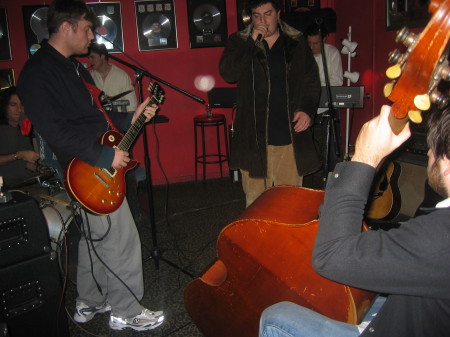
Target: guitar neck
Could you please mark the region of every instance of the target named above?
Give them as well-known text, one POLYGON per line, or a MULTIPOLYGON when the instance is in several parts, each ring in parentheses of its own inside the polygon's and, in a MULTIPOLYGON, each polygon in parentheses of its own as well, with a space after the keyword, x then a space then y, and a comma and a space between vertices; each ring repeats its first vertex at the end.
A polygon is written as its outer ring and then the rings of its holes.
MULTIPOLYGON (((138 118, 136 120, 131 126, 124 136, 121 141, 118 145, 118 149, 125 151, 128 151, 131 147, 139 134, 141 129, 145 123, 146 119, 146 117, 144 113, 144 111, 142 111, 138 118)), ((150 105, 155 104, 159 103, 155 96, 152 96, 148 105, 146 106, 152 106, 150 105)))
POLYGON ((390 114, 389 117, 389 122, 392 132, 396 134, 397 135, 403 130, 404 126, 408 123, 409 119, 406 117, 401 119, 396 117, 392 114, 390 114))

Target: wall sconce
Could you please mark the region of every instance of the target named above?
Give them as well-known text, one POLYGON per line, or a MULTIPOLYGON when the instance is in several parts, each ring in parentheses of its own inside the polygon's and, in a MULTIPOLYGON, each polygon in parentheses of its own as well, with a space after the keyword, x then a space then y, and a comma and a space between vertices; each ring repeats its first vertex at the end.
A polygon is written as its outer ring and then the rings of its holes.
POLYGON ((360 74, 357 72, 353 72, 345 71, 343 76, 348 79, 351 81, 349 82, 356 83, 358 81, 360 74))

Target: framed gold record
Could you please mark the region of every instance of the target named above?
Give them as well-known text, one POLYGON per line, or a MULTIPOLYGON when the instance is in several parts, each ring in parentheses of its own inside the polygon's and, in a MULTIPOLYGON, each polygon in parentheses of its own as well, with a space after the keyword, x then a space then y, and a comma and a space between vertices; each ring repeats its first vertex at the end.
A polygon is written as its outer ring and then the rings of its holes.
POLYGON ((148 0, 144 1, 135 1, 136 21, 138 38, 139 50, 142 51, 146 51, 166 49, 175 49, 178 47, 176 22, 175 15, 175 9, 173 0, 148 0))
POLYGON ((109 53, 116 53, 124 51, 124 44, 122 27, 121 2, 97 2, 95 3, 87 3, 94 11, 96 13, 99 20, 99 25, 95 29, 95 39, 97 43, 105 45, 109 53))
POLYGON ((36 6, 22 6, 27 49, 29 56, 33 54, 41 47, 41 43, 45 40, 49 38, 47 26, 47 19, 48 5, 40 5, 36 6))
POLYGON ((7 15, 6 8, 0 8, 0 61, 5 61, 12 60, 9 33, 7 15))

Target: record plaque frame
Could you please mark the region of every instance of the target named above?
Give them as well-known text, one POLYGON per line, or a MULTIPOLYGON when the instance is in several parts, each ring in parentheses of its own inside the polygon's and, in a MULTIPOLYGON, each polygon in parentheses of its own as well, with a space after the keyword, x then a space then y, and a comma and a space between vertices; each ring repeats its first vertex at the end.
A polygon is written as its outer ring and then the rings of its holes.
POLYGON ((386 0, 386 31, 402 29, 404 26, 411 28, 425 27, 430 19, 431 15, 428 11, 428 7, 430 0, 413 1, 411 0, 386 0))
POLYGON ((188 0, 188 15, 190 39, 190 48, 215 47, 225 46, 228 36, 227 25, 226 0, 188 0))
POLYGON ((5 61, 12 60, 9 32, 7 16, 6 8, 0 8, 0 61, 5 61))
POLYGON ((237 18, 238 31, 240 31, 246 28, 248 24, 252 23, 251 22, 251 18, 245 10, 245 0, 236 0, 237 18))
POLYGON ((97 43, 105 45, 109 53, 118 53, 124 51, 124 43, 122 25, 121 2, 97 2, 95 3, 87 3, 87 5, 93 9, 99 20, 99 25, 95 29, 95 39, 97 43))
POLYGON ((24 24, 27 50, 29 55, 31 55, 39 49, 43 40, 48 38, 47 19, 47 15, 48 5, 34 5, 30 6, 22 6, 24 24))
POLYGON ((135 1, 135 5, 136 23, 139 51, 146 51, 170 49, 178 49, 177 30, 175 11, 175 5, 173 0, 145 0, 143 1, 135 1))
POLYGON ((0 69, 0 90, 2 90, 12 86, 15 86, 15 79, 14 70, 11 68, 7 68, 9 69, 0 69))

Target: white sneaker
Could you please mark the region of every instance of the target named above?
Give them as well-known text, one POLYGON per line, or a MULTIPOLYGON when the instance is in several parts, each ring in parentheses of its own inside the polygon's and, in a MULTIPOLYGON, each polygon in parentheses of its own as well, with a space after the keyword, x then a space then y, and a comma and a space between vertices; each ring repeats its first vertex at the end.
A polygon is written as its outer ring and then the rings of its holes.
POLYGON ((163 311, 151 311, 144 308, 140 314, 134 317, 125 319, 125 318, 116 317, 111 314, 109 324, 110 328, 116 330, 122 330, 126 328, 130 328, 139 331, 151 330, 157 327, 163 323, 164 319, 163 311))
POLYGON ((85 323, 89 321, 98 313, 103 313, 109 311, 111 311, 111 307, 108 303, 107 300, 103 305, 99 306, 89 307, 88 305, 83 302, 79 302, 77 301, 75 312, 73 317, 76 322, 81 323, 85 323))

